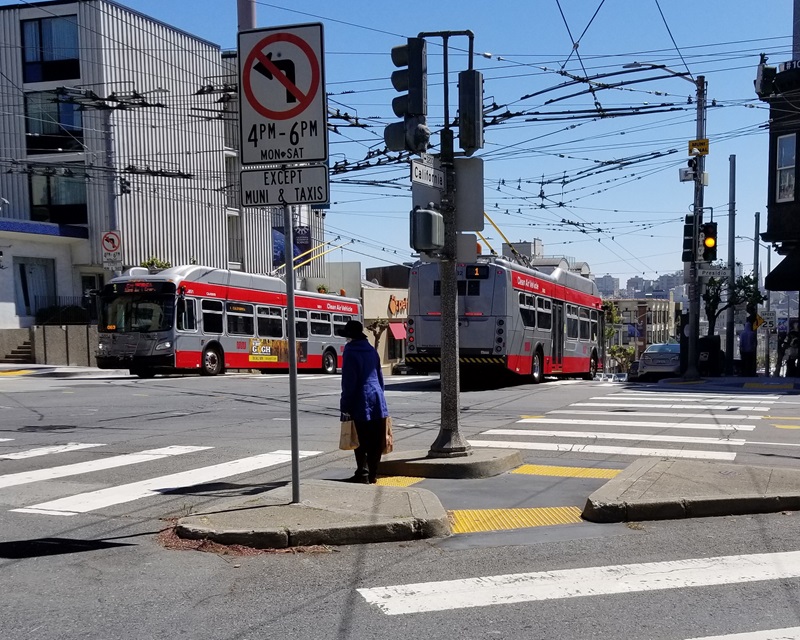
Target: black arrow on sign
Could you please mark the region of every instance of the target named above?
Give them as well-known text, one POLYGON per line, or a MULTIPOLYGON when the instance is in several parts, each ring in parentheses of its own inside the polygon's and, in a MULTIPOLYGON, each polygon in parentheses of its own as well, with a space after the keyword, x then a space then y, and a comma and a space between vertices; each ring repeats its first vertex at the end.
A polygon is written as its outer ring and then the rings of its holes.
MULTIPOLYGON (((282 60, 272 61, 272 51, 265 56, 275 68, 283 73, 291 84, 295 85, 295 63, 287 59, 282 60)), ((274 78, 272 71, 260 61, 252 68, 256 71, 260 73, 270 80, 274 78)), ((297 102, 296 98, 287 88, 286 95, 286 100, 287 104, 297 102)))

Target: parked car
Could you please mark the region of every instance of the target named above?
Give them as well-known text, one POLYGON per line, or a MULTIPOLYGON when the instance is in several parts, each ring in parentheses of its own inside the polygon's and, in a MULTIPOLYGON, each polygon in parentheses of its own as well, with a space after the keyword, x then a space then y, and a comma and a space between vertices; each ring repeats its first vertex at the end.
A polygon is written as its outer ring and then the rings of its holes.
POLYGON ((639 379, 672 376, 676 376, 680 374, 680 344, 653 344, 647 347, 640 359, 638 374, 639 379))

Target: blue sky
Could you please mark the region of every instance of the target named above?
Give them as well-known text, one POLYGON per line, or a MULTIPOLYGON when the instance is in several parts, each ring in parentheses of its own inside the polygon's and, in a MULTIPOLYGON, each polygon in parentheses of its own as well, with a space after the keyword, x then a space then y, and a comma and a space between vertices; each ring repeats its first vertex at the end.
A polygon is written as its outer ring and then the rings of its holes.
MULTIPOLYGON (((328 106, 356 116, 367 128, 343 127, 330 135, 330 162, 362 163, 383 146, 383 127, 393 121, 390 48, 421 31, 470 30, 475 33, 475 67, 484 72, 485 105, 498 105, 489 115, 511 112, 512 117, 485 129, 486 147, 475 155, 485 158, 484 208, 511 241, 543 240, 546 255, 565 255, 588 262, 597 276, 610 273, 624 283, 636 274, 650 279, 679 269, 683 220, 693 201, 693 184, 678 182, 678 168, 686 166, 688 141, 696 136, 694 84, 667 74, 643 70, 609 78, 607 82, 653 78, 623 87, 586 92, 586 83, 556 88, 571 79, 623 71, 622 65, 635 61, 657 64, 707 78, 709 105, 706 129, 711 149, 705 165, 711 179, 704 198, 719 223, 720 257, 727 257, 729 156, 737 156, 737 235, 754 237, 754 212, 761 211, 762 232, 766 226, 767 110, 754 94, 753 85, 760 52, 768 54, 771 65, 791 59, 792 4, 791 0, 554 0, 483 2, 466 0, 403 4, 356 0, 340 3, 311 0, 256 2, 258 27, 321 21, 324 25, 328 106), (601 119, 597 111, 636 106, 641 114, 601 119)), ((409 261, 408 216, 411 200, 407 165, 385 164, 332 176, 331 208, 326 218, 330 238, 356 241, 327 255, 330 260, 360 260, 366 267, 409 261)), ((230 49, 236 48, 236 0, 121 0, 124 5, 230 49)), ((429 123, 435 132, 443 126, 442 41, 429 41, 429 123)), ((466 38, 452 38, 449 51, 451 117, 456 114, 455 72, 467 67, 466 38)), ((749 272, 753 261, 753 240, 737 241, 737 257, 749 272)), ((484 234, 499 252, 502 239, 488 224, 484 234)))

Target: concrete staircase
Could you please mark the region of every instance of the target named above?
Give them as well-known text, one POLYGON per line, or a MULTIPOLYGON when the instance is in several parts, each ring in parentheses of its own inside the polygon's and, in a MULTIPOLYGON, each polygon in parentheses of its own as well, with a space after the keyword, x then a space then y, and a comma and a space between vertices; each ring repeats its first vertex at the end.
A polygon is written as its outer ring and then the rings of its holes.
POLYGON ((24 343, 11 351, 11 353, 0 359, 0 363, 9 364, 17 364, 21 365, 28 364, 34 364, 35 360, 32 345, 30 341, 25 341, 24 343))

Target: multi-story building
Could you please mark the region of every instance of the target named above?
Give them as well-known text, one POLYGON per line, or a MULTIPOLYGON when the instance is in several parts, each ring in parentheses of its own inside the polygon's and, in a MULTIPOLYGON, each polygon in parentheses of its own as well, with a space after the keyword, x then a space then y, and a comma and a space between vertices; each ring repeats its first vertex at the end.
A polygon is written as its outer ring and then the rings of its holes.
POLYGON ((614 298, 619 296, 619 278, 615 278, 608 274, 604 275, 604 276, 596 278, 595 281, 598 287, 599 292, 603 297, 614 298))
POLYGON ((680 304, 669 300, 648 298, 644 299, 620 299, 614 301, 622 318, 622 325, 617 328, 616 334, 612 340, 612 344, 635 347, 635 357, 638 358, 648 345, 677 341, 679 337, 676 330, 676 320, 680 312, 680 304))
MULTIPOLYGON (((37 309, 82 297, 87 290, 97 288, 116 271, 153 259, 179 265, 191 263, 269 274, 282 258, 283 217, 273 209, 240 208, 238 181, 237 64, 235 52, 223 52, 215 45, 108 0, 53 0, 0 7, 0 102, 0 264, 0 328, 28 327, 36 322, 37 309), (117 231, 120 246, 103 245, 104 232, 117 231)), ((303 250, 322 237, 323 213, 296 206, 292 220, 303 250)), ((320 275, 321 263, 306 267, 300 276, 320 275)))

